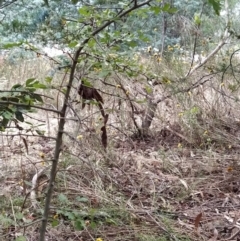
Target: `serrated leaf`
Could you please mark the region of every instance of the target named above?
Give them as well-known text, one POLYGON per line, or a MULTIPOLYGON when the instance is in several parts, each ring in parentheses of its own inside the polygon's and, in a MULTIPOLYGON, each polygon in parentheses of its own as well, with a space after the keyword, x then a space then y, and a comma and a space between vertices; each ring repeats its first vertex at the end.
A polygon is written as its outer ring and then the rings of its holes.
POLYGON ((80 219, 76 220, 74 224, 75 224, 75 228, 78 230, 83 230, 85 225, 83 221, 84 220, 78 220, 80 219))
POLYGON ((65 195, 61 193, 58 195, 58 200, 62 203, 68 203, 69 201, 66 195, 65 195))
POLYGON ((66 212, 64 215, 70 220, 74 220, 76 218, 73 212, 66 212))

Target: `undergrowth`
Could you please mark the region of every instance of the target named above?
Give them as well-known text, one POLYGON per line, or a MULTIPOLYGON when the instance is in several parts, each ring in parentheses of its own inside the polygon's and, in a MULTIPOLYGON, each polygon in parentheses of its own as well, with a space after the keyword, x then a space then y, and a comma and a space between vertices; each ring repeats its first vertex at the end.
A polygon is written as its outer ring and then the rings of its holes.
MULTIPOLYGON (((221 71, 202 84, 201 77, 209 78, 209 70, 203 69, 186 80, 181 79, 188 67, 175 60, 159 62, 143 57, 138 62, 144 64, 155 73, 153 81, 158 81, 153 87, 141 76, 141 82, 136 84, 121 76, 116 83, 116 74, 111 75, 115 88, 104 85, 101 81, 97 84, 105 99, 105 107, 110 119, 107 129, 108 137, 108 153, 102 148, 100 135, 102 123, 101 115, 95 105, 81 109, 77 92, 78 83, 75 84, 66 122, 65 134, 52 203, 47 235, 49 240, 147 240, 153 241, 172 240, 207 240, 214 236, 214 228, 218 231, 218 237, 229 237, 230 233, 221 233, 224 226, 224 208, 230 208, 238 203, 238 190, 235 184, 239 170, 238 163, 239 133, 238 88, 233 90, 230 86, 237 85, 236 81, 229 72, 224 78, 221 71), (144 139, 133 137, 136 130, 132 117, 133 111, 129 103, 129 97, 135 105, 134 118, 141 120, 148 105, 143 100, 143 91, 149 88, 155 96, 160 95, 169 97, 159 103, 148 137, 144 139), (126 85, 128 92, 122 92, 116 85, 120 83, 126 85), (198 79, 200 85, 185 92, 186 86, 194 85, 198 79), (222 220, 221 227, 215 224, 215 218, 222 220), (196 218, 200 213, 204 214, 200 220, 196 218), (232 197, 226 198, 227 192, 231 192, 232 197), (231 191, 226 187, 231 182, 231 191), (113 94, 117 89, 117 97, 113 94), (138 102, 133 96, 138 96, 138 102), (216 212, 216 206, 221 208, 216 212), (211 222, 212 228, 208 228, 211 222)), ((39 128, 46 137, 26 137, 25 145, 18 135, 25 134, 24 130, 13 137, 7 136, 9 132, 1 134, 1 183, 0 204, 1 208, 0 223, 1 240, 37 240, 39 222, 42 214, 49 174, 48 167, 51 163, 55 142, 47 137, 54 136, 59 117, 39 110, 33 117, 29 117, 29 122, 44 121, 44 125, 39 128), (45 167, 42 178, 37 185, 37 206, 32 202, 31 195, 34 175, 45 167)), ((13 67, 8 66, 1 70, 7 80, 5 88, 34 76, 44 81, 51 68, 51 63, 38 57, 35 61, 17 64, 13 67)), ((48 93, 52 99, 45 99, 44 104, 57 109, 62 100, 61 94, 57 94, 58 86, 65 84, 64 73, 57 72, 48 93)))

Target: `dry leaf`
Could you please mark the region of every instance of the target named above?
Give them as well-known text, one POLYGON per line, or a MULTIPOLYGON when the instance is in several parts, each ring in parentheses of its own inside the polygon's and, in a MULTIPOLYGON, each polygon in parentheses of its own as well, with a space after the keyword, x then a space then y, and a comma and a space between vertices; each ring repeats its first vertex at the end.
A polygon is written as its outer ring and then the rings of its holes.
POLYGON ((195 219, 194 224, 195 228, 197 232, 198 234, 199 232, 199 228, 198 230, 200 222, 202 218, 202 213, 199 213, 195 219))
POLYGON ((188 186, 185 180, 181 179, 178 180, 183 184, 183 185, 186 189, 187 190, 188 190, 188 186))

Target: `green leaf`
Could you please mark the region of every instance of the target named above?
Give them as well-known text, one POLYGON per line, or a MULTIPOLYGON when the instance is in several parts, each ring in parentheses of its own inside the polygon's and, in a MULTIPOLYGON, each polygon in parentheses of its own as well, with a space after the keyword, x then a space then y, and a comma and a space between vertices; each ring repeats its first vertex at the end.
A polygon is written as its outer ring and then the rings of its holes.
POLYGON ((110 75, 112 71, 108 70, 103 70, 99 73, 99 77, 105 78, 106 77, 110 75))
POLYGON ((96 222, 91 221, 90 224, 91 229, 95 229, 97 226, 96 222))
POLYGON ((77 230, 83 230, 85 225, 86 224, 82 221, 84 220, 79 219, 77 220, 76 220, 74 224, 75 224, 76 231, 77 230))
POLYGON ((133 48, 137 46, 138 46, 138 45, 137 41, 133 40, 132 40, 128 42, 127 45, 133 48))
POLYGON ((85 197, 82 197, 78 196, 77 198, 76 196, 76 200, 79 202, 81 202, 85 203, 89 202, 89 199, 85 197))
POLYGON ((78 41, 73 41, 69 43, 68 46, 69 48, 73 48, 76 47, 77 43, 78 45, 78 41))
POLYGON ((18 111, 14 113, 16 114, 15 115, 16 119, 20 121, 20 122, 24 122, 24 118, 22 112, 18 111))
POLYGON ((152 11, 156 14, 159 14, 162 10, 162 8, 158 6, 151 6, 150 9, 152 11))
POLYGON ((4 131, 6 126, 8 125, 9 121, 9 119, 3 118, 3 119, 0 123, 0 127, 1 131, 4 131))
POLYGON ((45 131, 35 130, 39 136, 44 136, 45 131))
POLYGON ((48 0, 44 0, 45 5, 48 7, 49 7, 49 3, 48 0))
POLYGON ((58 195, 58 199, 61 203, 65 203, 65 204, 69 202, 69 201, 67 197, 67 196, 61 193, 58 195))
POLYGON ((15 239, 17 241, 27 241, 27 240, 24 236, 20 236, 15 239))
POLYGON ((34 88, 39 89, 47 89, 47 86, 38 82, 39 83, 34 83, 33 86, 34 88))
POLYGON ((28 87, 32 85, 30 85, 35 79, 36 78, 31 78, 27 80, 26 81, 26 86, 28 87))
POLYGON ((4 50, 5 49, 8 49, 21 46, 22 44, 22 42, 16 42, 14 43, 8 43, 3 45, 4 50))
POLYGON ((84 79, 86 78, 82 79, 82 84, 85 86, 89 87, 93 87, 94 86, 90 83, 92 82, 90 82, 86 79, 84 79))
POLYGON ((11 120, 13 117, 13 113, 8 111, 6 111, 1 115, 6 119, 11 120))
POLYGON ((43 103, 43 101, 42 97, 38 94, 34 94, 33 96, 32 94, 32 98, 33 98, 39 102, 43 103))
POLYGON ((147 85, 146 84, 145 89, 147 93, 147 94, 151 94, 153 91, 152 87, 151 87, 147 85))
POLYGON ((51 224, 53 228, 54 227, 55 227, 59 225, 59 221, 60 220, 54 219, 51 224))
POLYGON ((194 22, 196 25, 200 25, 201 23, 201 19, 199 14, 195 14, 194 17, 194 22))
POLYGON ((14 84, 16 85, 12 86, 11 90, 16 90, 20 88, 21 87, 23 86, 20 84, 14 84))
POLYGON ((168 3, 164 4, 164 6, 162 7, 162 11, 167 12, 171 7, 172 6, 168 3))
POLYGON ((88 46, 91 48, 93 48, 94 47, 96 43, 94 39, 90 39, 88 42, 88 46))
POLYGON ((220 15, 221 5, 221 4, 220 0, 208 0, 208 4, 212 6, 215 12, 218 16, 220 15))
POLYGON ((49 76, 48 75, 45 79, 45 80, 47 83, 51 83, 51 82, 53 78, 49 76))
POLYGON ((90 15, 91 14, 90 9, 86 6, 84 6, 78 10, 79 14, 85 16, 85 17, 90 15))
POLYGON ((15 216, 17 220, 20 220, 24 217, 22 213, 16 213, 16 215, 15 216))
POLYGON ((70 220, 74 220, 76 218, 73 212, 67 212, 63 214, 70 220))
POLYGON ((24 95, 24 101, 28 101, 27 102, 31 100, 32 100, 30 96, 28 95, 24 95))
POLYGON ((67 88, 62 88, 61 90, 63 94, 66 94, 67 90, 67 88))
POLYGON ((172 7, 166 11, 170 14, 173 14, 177 12, 179 10, 177 9, 178 8, 172 7))
POLYGON ((74 4, 77 4, 78 2, 78 0, 72 0, 70 1, 74 4))
POLYGON ((8 109, 12 111, 10 112, 14 112, 12 113, 16 112, 17 108, 15 105, 8 105, 8 109))
POLYGON ((171 4, 167 3, 162 7, 162 11, 169 13, 175 13, 177 10, 177 8, 171 7, 171 4))

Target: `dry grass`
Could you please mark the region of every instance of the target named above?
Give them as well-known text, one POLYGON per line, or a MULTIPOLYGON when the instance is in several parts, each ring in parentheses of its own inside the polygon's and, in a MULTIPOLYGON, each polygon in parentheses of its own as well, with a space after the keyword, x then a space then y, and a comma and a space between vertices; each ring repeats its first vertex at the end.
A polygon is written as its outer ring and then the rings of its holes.
MULTIPOLYGON (((108 153, 104 152, 101 144, 100 129, 102 125, 101 115, 96 107, 81 109, 80 104, 75 103, 77 83, 73 91, 65 129, 66 133, 56 181, 56 186, 51 208, 50 220, 47 232, 48 240, 95 240, 99 238, 112 241, 123 240, 149 240, 153 241, 174 240, 208 240, 216 235, 219 240, 236 240, 237 236, 233 237, 239 229, 238 223, 239 189, 238 185, 239 167, 239 119, 238 102, 234 99, 239 95, 238 90, 231 92, 228 86, 237 82, 229 72, 222 82, 221 74, 215 75, 213 79, 188 92, 176 94, 160 103, 152 125, 150 138, 144 140, 132 137, 135 130, 131 118, 131 111, 128 98, 140 100, 144 98, 144 86, 148 85, 144 77, 139 77, 141 81, 133 83, 125 76, 120 76, 114 73, 111 77, 112 87, 97 81, 96 86, 104 92, 105 107, 110 116, 108 127, 108 153), (115 86, 119 84, 124 85, 129 92, 128 94, 115 86), (201 219, 197 221, 197 216, 202 213, 201 219), (119 106, 119 98, 123 102, 119 106)), ((40 218, 44 202, 44 195, 49 175, 48 168, 44 173, 43 177, 39 184, 38 193, 39 208, 34 208, 28 195, 33 175, 38 171, 50 165, 54 147, 54 140, 40 137, 26 137, 29 153, 19 135, 5 137, 9 132, 1 134, 1 148, 0 152, 1 168, 1 185, 0 202, 2 210, 0 221, 1 240, 14 240, 14 236, 23 234, 29 240, 37 240, 39 223, 33 223, 40 218)), ((194 83, 204 75, 210 74, 204 69, 184 82, 178 76, 179 72, 184 73, 185 67, 176 62, 169 69, 170 63, 163 62, 154 66, 160 81, 167 76, 172 82, 155 86, 154 94, 165 96, 194 83)), ((47 61, 38 59, 33 63, 22 63, 13 67, 6 67, 2 70, 6 79, 10 80, 6 87, 36 76, 43 81, 51 69, 51 64, 47 61)), ((40 119, 44 125, 37 128, 45 131, 45 135, 54 137, 57 127, 58 117, 40 110, 30 121, 36 124, 40 119)), ((52 108, 60 106, 63 96, 53 89, 47 92, 54 100, 45 99, 45 105, 52 108)), ((133 102, 138 110, 135 117, 141 120, 147 103, 133 102)), ((65 84, 62 73, 58 73, 54 78, 53 83, 56 88, 65 84)), ((23 125, 25 130, 30 127, 23 125)), ((27 134, 23 130, 20 134, 27 134)))

